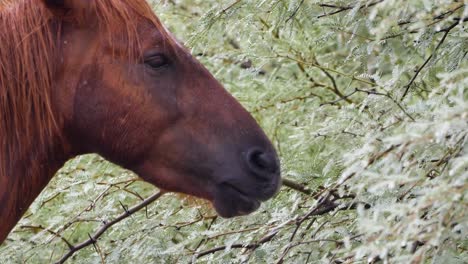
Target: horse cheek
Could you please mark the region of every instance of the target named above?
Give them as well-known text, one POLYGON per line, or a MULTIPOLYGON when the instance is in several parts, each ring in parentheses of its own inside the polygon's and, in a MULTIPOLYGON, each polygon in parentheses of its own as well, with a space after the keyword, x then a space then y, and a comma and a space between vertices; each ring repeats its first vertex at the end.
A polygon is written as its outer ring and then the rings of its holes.
POLYGON ((151 145, 151 139, 146 124, 152 122, 146 122, 145 115, 140 113, 144 107, 137 107, 135 95, 126 97, 116 92, 116 88, 105 82, 99 70, 87 70, 87 74, 83 74, 75 93, 72 121, 70 127, 72 137, 76 139, 75 142, 81 142, 77 147, 81 153, 95 152, 116 163, 123 166, 136 162, 144 153, 149 145, 151 145), (141 141, 145 139, 145 144, 141 141))

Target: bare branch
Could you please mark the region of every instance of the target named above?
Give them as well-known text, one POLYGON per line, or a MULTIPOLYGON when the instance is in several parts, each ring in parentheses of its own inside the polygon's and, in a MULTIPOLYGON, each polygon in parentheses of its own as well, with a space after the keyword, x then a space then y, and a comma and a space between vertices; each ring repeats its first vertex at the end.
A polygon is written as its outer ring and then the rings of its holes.
POLYGON ((109 228, 125 219, 129 217, 140 210, 144 208, 153 202, 159 199, 159 198, 165 193, 161 191, 154 194, 135 206, 129 209, 125 210, 126 211, 115 219, 111 221, 106 222, 94 235, 89 235, 89 239, 75 246, 71 246, 67 254, 63 255, 63 257, 55 263, 59 264, 63 263, 74 254, 78 251, 82 249, 91 245, 95 245, 97 241, 109 228))
MULTIPOLYGON (((317 18, 320 18, 334 15, 355 8, 355 6, 339 6, 327 4, 320 4, 318 5, 322 7, 333 8, 337 8, 337 10, 317 16, 317 18)), ((384 1, 385 0, 379 0, 374 2, 373 2, 366 5, 361 5, 363 6, 359 7, 359 10, 371 7, 380 3, 384 1)))
POLYGON ((312 194, 312 191, 305 186, 304 186, 301 184, 289 179, 283 178, 282 181, 283 186, 285 186, 291 189, 301 192, 305 194, 310 195, 312 194))
POLYGON ((291 15, 286 21, 286 23, 293 19, 296 15, 301 7, 305 1, 306 0, 302 0, 296 8, 291 15))
MULTIPOLYGON (((234 248, 243 249, 241 248, 253 250, 257 248, 263 244, 268 242, 276 236, 276 234, 280 231, 274 231, 264 237, 256 243, 246 244, 234 244, 230 246, 230 248, 234 248)), ((215 253, 216 252, 224 250, 229 247, 225 246, 221 246, 219 247, 213 248, 199 253, 194 255, 193 262, 197 259, 204 256, 215 253)))
POLYGON ((441 46, 444 42, 450 31, 454 28, 459 24, 459 21, 457 21, 452 24, 446 28, 443 29, 439 32, 444 32, 443 36, 432 53, 416 71, 415 73, 409 82, 405 87, 406 87, 404 92, 400 100, 401 101, 405 98, 414 82, 423 69, 435 55, 437 51, 441 46))
POLYGON ((397 100, 393 98, 390 94, 378 92, 374 90, 365 90, 356 88, 356 91, 361 92, 363 92, 369 94, 378 95, 386 97, 395 103, 398 107, 404 114, 414 122, 415 120, 397 100))
POLYGON ((290 241, 292 241, 297 233, 300 227, 304 222, 306 220, 310 217, 314 215, 319 215, 327 213, 333 210, 340 205, 330 200, 331 193, 328 192, 328 193, 323 196, 317 204, 317 205, 313 207, 310 211, 296 221, 296 227, 292 234, 290 238, 290 241))
POLYGON ((37 229, 46 231, 51 234, 59 238, 71 249, 73 248, 73 245, 66 239, 58 233, 51 230, 40 225, 39 226, 27 225, 23 225, 19 227, 23 229, 33 229, 33 230, 37 229))

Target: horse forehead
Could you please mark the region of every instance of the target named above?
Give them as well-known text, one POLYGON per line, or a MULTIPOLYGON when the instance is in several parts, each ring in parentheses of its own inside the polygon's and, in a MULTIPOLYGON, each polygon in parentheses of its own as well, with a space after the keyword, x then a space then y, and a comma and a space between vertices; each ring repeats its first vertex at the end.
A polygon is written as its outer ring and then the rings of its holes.
POLYGON ((163 24, 164 30, 165 28, 166 35, 171 43, 172 43, 178 47, 178 48, 186 50, 185 49, 185 48, 177 39, 163 24))
POLYGON ((144 23, 141 28, 140 31, 141 32, 143 36, 147 36, 149 37, 150 45, 158 45, 164 43, 169 43, 176 46, 180 48, 184 48, 173 34, 169 31, 167 27, 163 24, 144 23))

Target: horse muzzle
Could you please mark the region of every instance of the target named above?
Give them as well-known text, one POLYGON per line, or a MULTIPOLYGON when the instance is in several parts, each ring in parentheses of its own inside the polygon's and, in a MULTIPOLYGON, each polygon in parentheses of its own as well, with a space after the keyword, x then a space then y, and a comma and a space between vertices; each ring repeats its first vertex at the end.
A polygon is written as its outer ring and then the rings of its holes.
POLYGON ((242 154, 243 158, 242 175, 235 175, 238 177, 232 178, 226 177, 223 181, 218 184, 215 192, 213 204, 219 215, 226 218, 244 215, 251 213, 260 207, 261 202, 269 199, 277 193, 281 184, 280 167, 278 158, 274 151, 264 151, 260 148, 255 147, 242 154))

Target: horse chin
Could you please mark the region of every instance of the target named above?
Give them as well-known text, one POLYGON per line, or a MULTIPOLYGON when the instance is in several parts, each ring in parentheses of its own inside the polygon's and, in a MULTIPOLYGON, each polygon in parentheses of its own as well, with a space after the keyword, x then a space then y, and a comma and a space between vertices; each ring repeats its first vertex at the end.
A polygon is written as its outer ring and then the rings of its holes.
POLYGON ((258 199, 249 196, 237 188, 232 185, 228 184, 220 184, 218 187, 213 200, 213 205, 218 214, 219 215, 224 218, 228 218, 250 214, 259 208, 261 203, 258 199))

